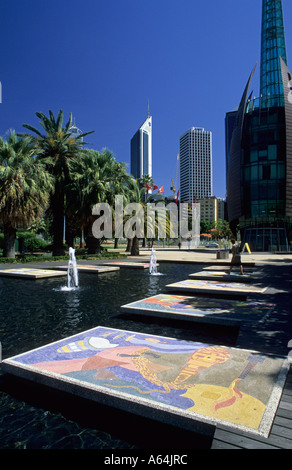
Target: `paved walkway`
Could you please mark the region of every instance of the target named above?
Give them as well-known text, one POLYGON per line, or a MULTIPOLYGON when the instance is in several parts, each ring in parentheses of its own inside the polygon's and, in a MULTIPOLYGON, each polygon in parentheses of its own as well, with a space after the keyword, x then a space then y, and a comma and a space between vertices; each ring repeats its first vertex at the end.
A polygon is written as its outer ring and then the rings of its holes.
MULTIPOLYGON (((229 260, 219 260, 216 256, 216 250, 207 249, 187 250, 180 250, 168 248, 167 249, 155 248, 157 259, 158 261, 179 262, 193 262, 205 264, 218 263, 227 264, 231 259, 231 254, 229 260)), ((250 253, 245 252, 242 256, 243 263, 255 262, 259 264, 272 265, 283 262, 292 264, 292 253, 281 253, 277 254, 271 253, 250 253)), ((140 249, 140 257, 132 257, 130 258, 139 260, 142 258, 150 258, 151 254, 151 249, 140 249)))

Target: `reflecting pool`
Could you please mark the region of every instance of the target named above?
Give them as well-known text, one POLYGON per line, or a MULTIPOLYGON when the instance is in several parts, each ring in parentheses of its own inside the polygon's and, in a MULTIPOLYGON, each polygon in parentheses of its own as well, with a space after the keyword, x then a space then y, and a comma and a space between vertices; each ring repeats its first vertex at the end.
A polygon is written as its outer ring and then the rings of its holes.
MULTIPOLYGON (((187 278, 189 274, 201 270, 203 266, 182 264, 160 263, 159 268, 160 276, 151 276, 147 270, 128 269, 100 274, 96 274, 79 272, 79 288, 69 291, 65 289, 67 278, 53 278, 34 281, 6 278, 0 278, 0 337, 3 359, 39 347, 97 326, 104 326, 189 340, 221 344, 233 344, 234 340, 229 329, 176 321, 150 318, 121 313, 119 306, 163 292, 166 284, 187 278)), ((135 449, 143 446, 142 439, 137 443, 134 426, 138 418, 134 418, 131 425, 131 418, 123 413, 107 409, 98 404, 89 404, 74 397, 65 396, 60 392, 50 390, 3 374, 0 379, 0 448, 5 449, 82 449, 135 449)), ((145 419, 142 424, 151 434, 151 422, 148 430, 145 419)))

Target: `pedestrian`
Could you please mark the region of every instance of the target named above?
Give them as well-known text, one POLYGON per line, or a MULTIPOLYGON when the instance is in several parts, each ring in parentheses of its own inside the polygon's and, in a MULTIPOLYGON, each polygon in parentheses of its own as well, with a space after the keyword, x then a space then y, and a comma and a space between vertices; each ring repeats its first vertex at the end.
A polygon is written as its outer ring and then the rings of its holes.
POLYGON ((241 258, 241 253, 240 246, 236 243, 235 239, 232 239, 231 242, 232 242, 232 246, 231 250, 232 256, 230 268, 229 272, 230 274, 234 266, 239 267, 240 267, 240 271, 242 276, 243 274, 243 268, 241 258))

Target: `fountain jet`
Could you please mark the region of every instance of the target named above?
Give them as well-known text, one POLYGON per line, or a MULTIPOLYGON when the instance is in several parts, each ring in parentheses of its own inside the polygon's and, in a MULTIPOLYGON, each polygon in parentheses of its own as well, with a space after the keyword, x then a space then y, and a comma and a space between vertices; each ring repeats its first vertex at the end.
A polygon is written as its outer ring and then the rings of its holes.
POLYGON ((75 249, 74 249, 70 247, 69 249, 69 253, 68 272, 67 276, 68 278, 68 283, 67 287, 70 289, 71 288, 78 287, 78 273, 76 260, 75 255, 75 249))
POLYGON ((157 263, 156 252, 153 248, 152 250, 150 260, 149 269, 149 273, 152 275, 156 275, 157 273, 157 263))

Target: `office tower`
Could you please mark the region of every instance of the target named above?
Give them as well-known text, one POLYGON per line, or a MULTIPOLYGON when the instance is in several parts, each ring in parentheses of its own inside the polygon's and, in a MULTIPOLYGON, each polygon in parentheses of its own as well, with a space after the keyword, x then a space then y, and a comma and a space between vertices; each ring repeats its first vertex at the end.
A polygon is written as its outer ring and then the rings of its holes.
POLYGON ((213 192, 212 169, 212 133, 204 130, 204 128, 193 127, 180 137, 180 198, 181 202, 193 202, 197 199, 201 199, 211 197, 213 192))
POLYGON ((221 198, 217 198, 214 196, 208 198, 200 199, 197 201, 200 206, 200 220, 213 223, 213 222, 217 223, 219 220, 225 220, 225 201, 221 198))
POLYGON ((262 9, 260 96, 251 100, 248 94, 255 68, 252 71, 245 88, 235 119, 229 151, 228 173, 227 180, 227 194, 228 216, 234 234, 239 228, 242 240, 249 243, 253 251, 264 251, 285 250, 289 249, 289 239, 292 228, 292 135, 291 126, 292 122, 291 75, 287 65, 282 4, 281 0, 262 0, 262 9))
POLYGON ((227 183, 227 174, 229 158, 230 143, 231 143, 232 134, 237 113, 237 109, 226 113, 225 122, 225 145, 226 153, 225 151, 226 167, 226 185, 227 183))
POLYGON ((135 134, 131 140, 131 175, 136 179, 143 177, 143 175, 148 175, 152 177, 152 118, 149 114, 149 109, 147 118, 135 134))

